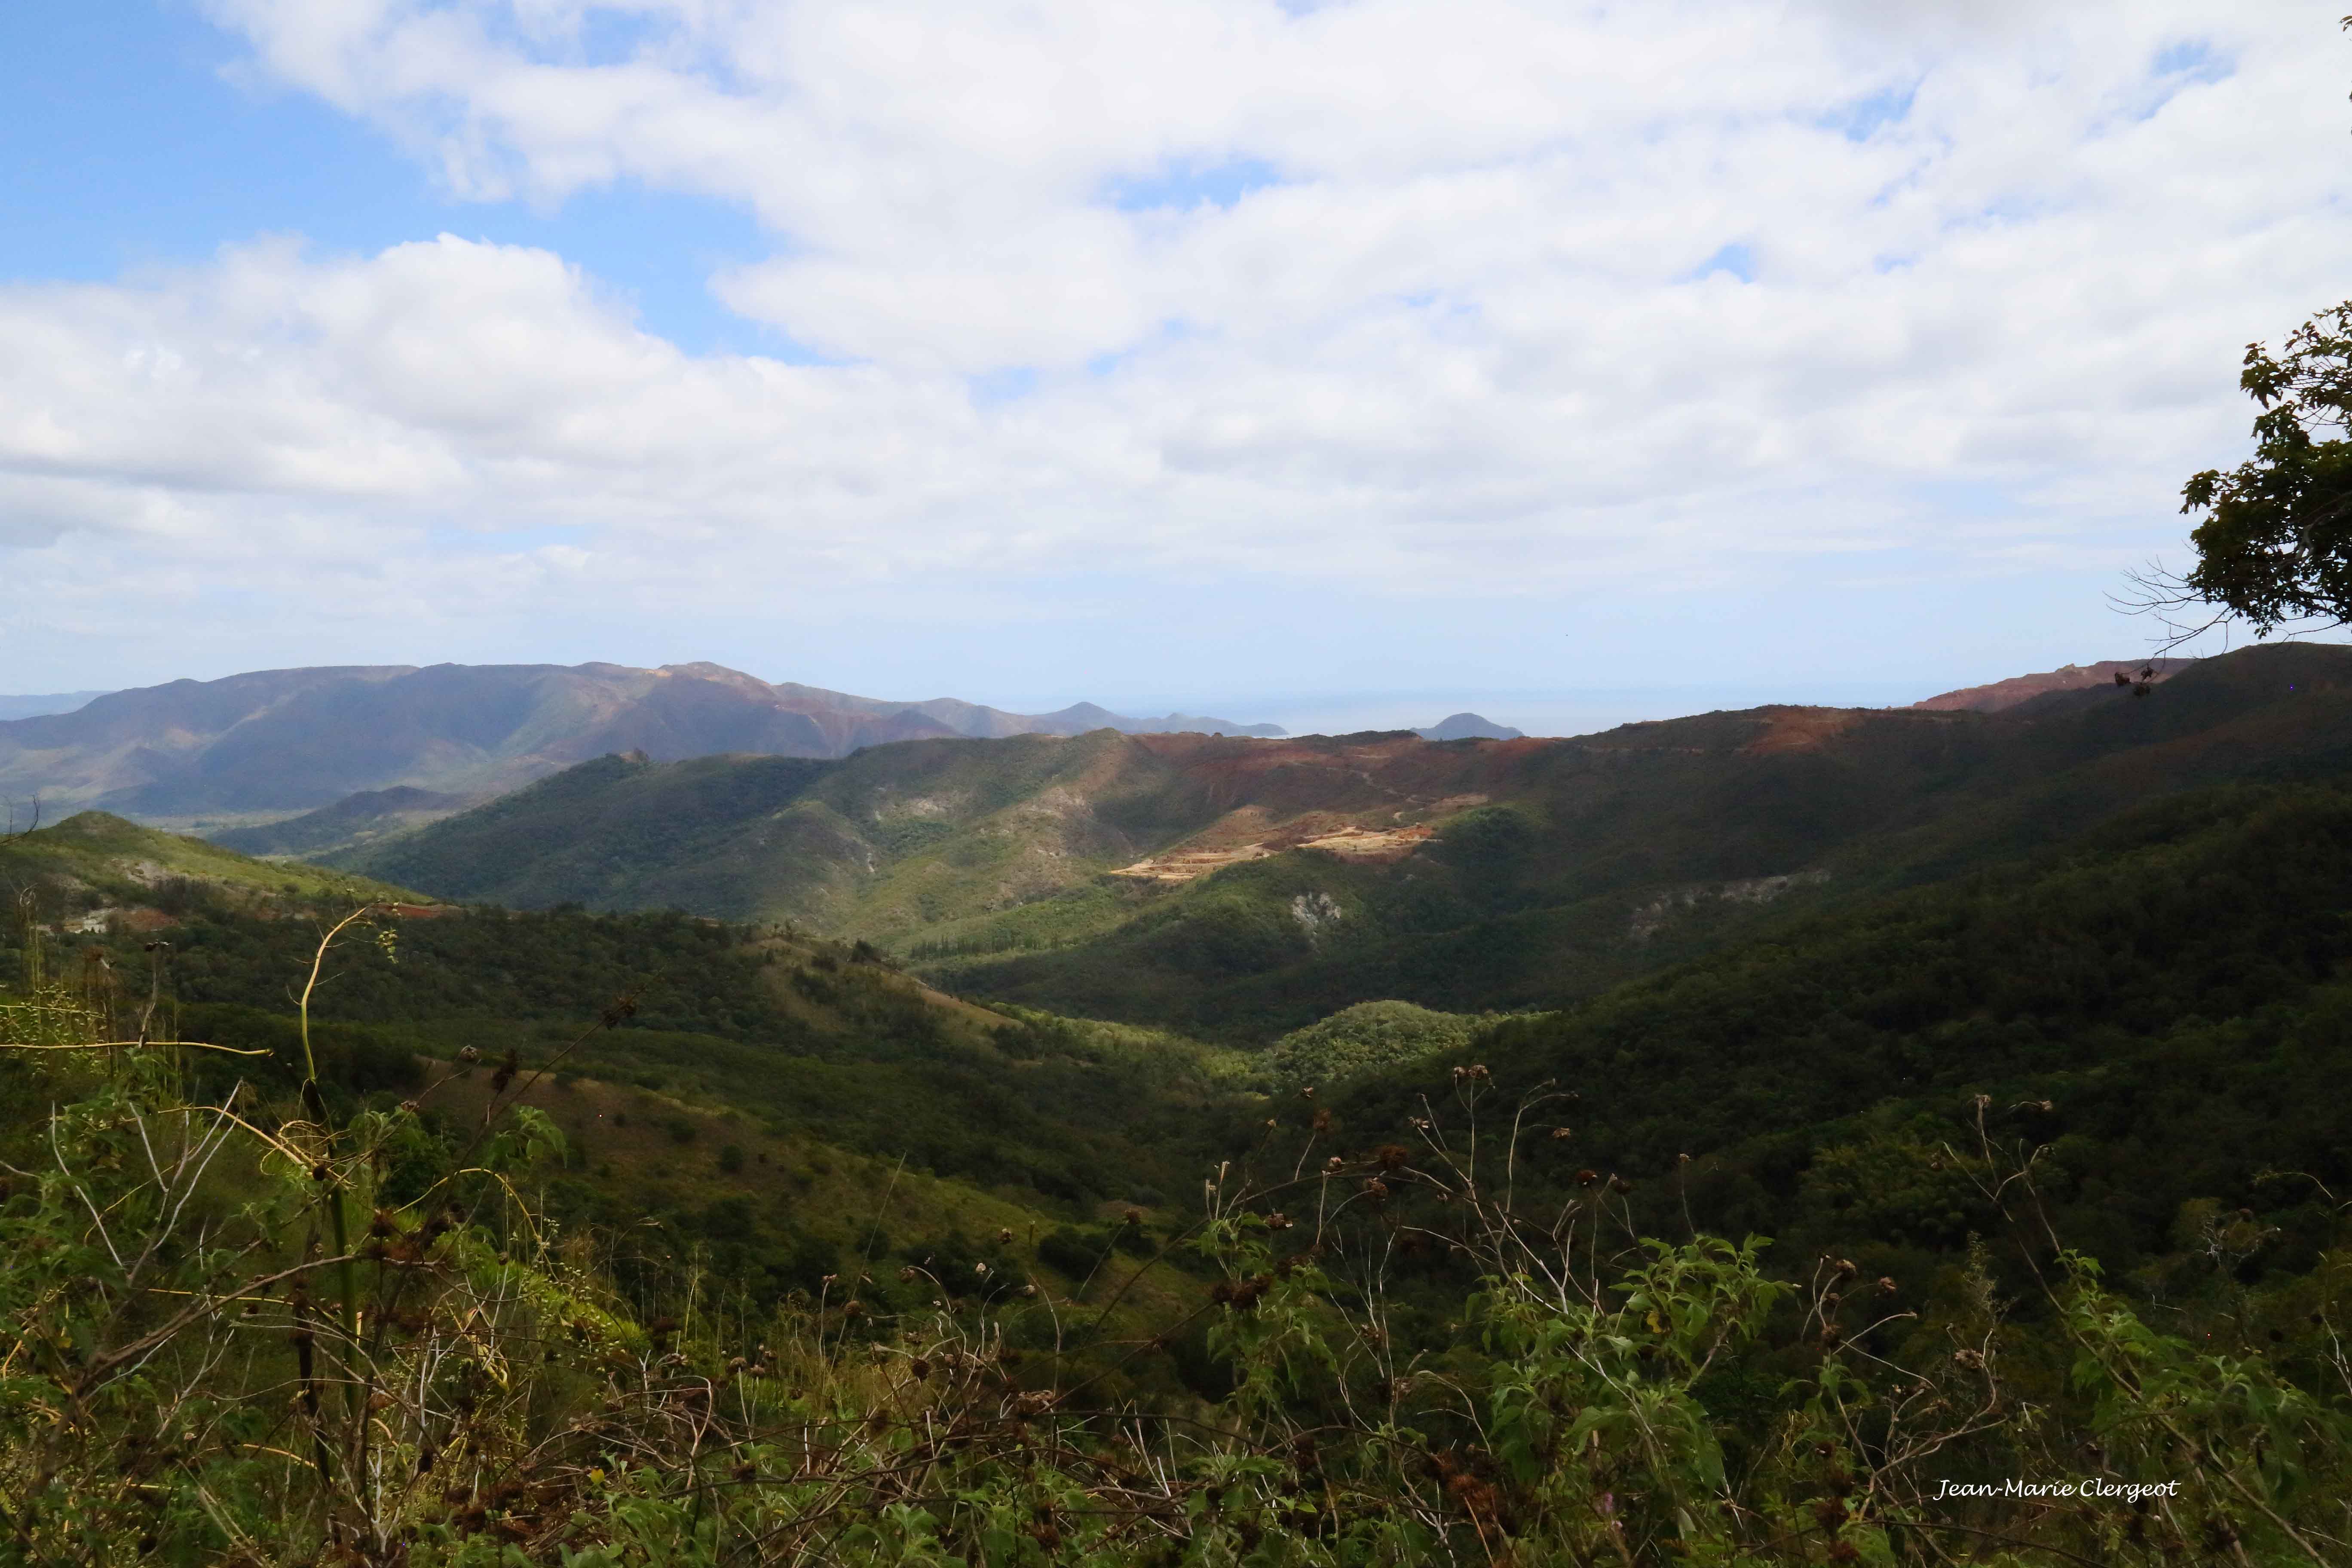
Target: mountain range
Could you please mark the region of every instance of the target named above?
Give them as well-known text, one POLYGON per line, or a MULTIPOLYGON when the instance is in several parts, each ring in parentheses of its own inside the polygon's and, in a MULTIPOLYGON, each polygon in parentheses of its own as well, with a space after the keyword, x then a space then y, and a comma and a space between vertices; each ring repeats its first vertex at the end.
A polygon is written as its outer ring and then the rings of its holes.
MULTIPOLYGON (((364 666, 278 669, 105 693, 0 698, 0 799, 40 805, 50 819, 86 807, 215 834, 247 853, 314 855, 355 847, 498 796, 563 768, 610 752, 668 762, 726 752, 828 760, 900 741, 1077 735, 1096 731, 1279 738, 1281 726, 1181 713, 1131 718, 1086 701, 1043 714, 1016 713, 950 698, 906 702, 862 697, 793 682, 772 683, 711 663, 644 668, 594 662, 587 665, 364 666), (269 825, 325 808, 327 814, 281 833, 269 825)), ((2049 691, 2103 685, 2131 661, 2106 661, 1949 692, 1917 704, 1921 709, 1997 710, 2049 691)), ((1523 732, 1467 711, 1412 732, 1427 741, 1517 740, 1523 732)), ((2158 679, 2194 661, 2159 659, 2158 679)))
MULTIPOLYGON (((1428 742, 1409 731, 1257 741, 1109 732, 878 746, 845 759, 605 755, 474 809, 322 856, 327 864, 448 899, 529 908, 677 909, 722 919, 796 923, 877 943, 954 989, 1066 1012, 1217 1030, 1300 1024, 1359 1001, 1395 997, 1440 1007, 1552 1006, 1732 937, 1785 909, 1823 908, 2032 852, 2158 794, 2236 779, 2324 773, 2352 760, 2352 648, 2290 644, 2200 661, 2144 696, 2109 685, 2052 691, 2001 710, 1767 708, 1645 723, 1576 739, 1428 742)), ((270 831, 333 834, 307 817, 270 831)))
POLYGON ((868 746, 906 740, 1183 730, 1252 735, 1281 734, 1280 727, 1181 714, 1137 720, 1084 702, 1050 714, 1017 714, 952 699, 896 703, 793 683, 772 684, 709 662, 645 668, 597 663, 580 665, 331 667, 255 672, 206 682, 188 680, 102 695, 72 710, 0 721, 0 796, 41 798, 51 810, 95 807, 149 820, 212 818, 214 826, 320 807, 357 793, 400 788, 468 801, 490 797, 590 757, 625 751, 668 760, 723 752, 837 759, 868 746))

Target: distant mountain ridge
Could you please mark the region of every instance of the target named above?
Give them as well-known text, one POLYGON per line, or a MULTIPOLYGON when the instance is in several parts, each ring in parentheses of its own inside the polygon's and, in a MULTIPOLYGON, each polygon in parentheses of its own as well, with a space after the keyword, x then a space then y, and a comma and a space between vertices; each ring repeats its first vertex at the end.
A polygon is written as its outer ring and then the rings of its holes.
POLYGON ((1181 715, 1157 720, 1128 718, 1086 702, 1049 714, 1019 714, 951 699, 898 703, 793 683, 772 684, 713 663, 695 662, 648 669, 609 664, 315 668, 252 672, 207 682, 185 680, 100 696, 75 710, 0 721, 0 797, 35 797, 63 810, 94 807, 148 818, 236 817, 310 810, 357 794, 404 788, 469 799, 496 795, 596 755, 636 751, 661 761, 729 752, 830 759, 893 741, 1184 729, 1255 735, 1280 734, 1279 727, 1181 715))
POLYGON ((107 693, 96 690, 38 695, 0 695, 0 721, 69 712, 107 693))

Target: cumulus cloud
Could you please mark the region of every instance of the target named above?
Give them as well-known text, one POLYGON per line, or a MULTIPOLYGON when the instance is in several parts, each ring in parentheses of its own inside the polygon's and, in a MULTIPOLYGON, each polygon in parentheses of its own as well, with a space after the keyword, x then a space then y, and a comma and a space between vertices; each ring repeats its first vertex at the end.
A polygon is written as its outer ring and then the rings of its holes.
POLYGON ((1740 0, 1600 8, 1367 0, 1307 9, 1259 0, 773 5, 744 0, 210 0, 261 75, 383 128, 465 196, 547 202, 622 181, 741 205, 774 237, 772 255, 711 279, 721 300, 824 355, 822 364, 684 352, 640 329, 572 258, 438 237, 355 258, 257 240, 201 269, 121 284, 0 289, 0 544, 295 562, 415 605, 546 595, 744 595, 784 577, 1104 570, 1349 580, 1400 593, 1726 582, 1761 561, 1931 546, 1945 571, 2016 572, 2055 560, 2128 563, 2172 532, 2179 479, 2233 451, 2245 418, 2229 385, 2238 347, 2330 301, 2347 236, 2332 19, 2305 7, 1764 5, 1740 0), (488 557, 445 542, 473 531, 523 540, 488 557))

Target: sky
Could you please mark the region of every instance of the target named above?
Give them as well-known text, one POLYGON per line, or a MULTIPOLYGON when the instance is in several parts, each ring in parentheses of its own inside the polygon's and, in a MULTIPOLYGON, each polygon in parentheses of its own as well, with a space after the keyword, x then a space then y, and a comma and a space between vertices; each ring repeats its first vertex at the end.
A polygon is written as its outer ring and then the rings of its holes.
POLYGON ((2330 5, 1684 0, 1597 5, 1419 0, 11 0, 0 19, 0 692, 82 690, 323 663, 718 661, 758 675, 883 696, 1202 712, 1307 728, 1428 721, 1464 706, 1543 733, 1758 700, 1895 702, 2000 676, 2146 651, 2159 629, 2111 606, 2134 567, 2187 564, 2181 481, 2251 450, 2237 360, 2347 292, 2351 53, 2330 5))

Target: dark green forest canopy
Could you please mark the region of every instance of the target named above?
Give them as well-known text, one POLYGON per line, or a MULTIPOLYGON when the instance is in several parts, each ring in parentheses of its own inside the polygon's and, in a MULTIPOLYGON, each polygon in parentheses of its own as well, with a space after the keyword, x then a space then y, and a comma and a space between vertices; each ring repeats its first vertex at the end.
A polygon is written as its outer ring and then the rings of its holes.
POLYGON ((2247 785, 2164 800, 2136 810, 2042 858, 1830 916, 1795 921, 1760 940, 1548 1016, 1502 1023, 1470 1047, 1402 1076, 1351 1088, 1333 1102, 1355 1137, 1387 1135, 1416 1114, 1459 1125, 1463 1113, 1450 1069, 1478 1062, 1492 1075, 1484 1112, 1492 1119, 1542 1083, 1573 1093, 1572 1139, 1530 1145, 1542 1180, 1581 1167, 1639 1178, 1654 1218, 1664 1220, 1686 1198, 1702 1226, 1789 1233, 1796 1221, 1831 1239, 1958 1245, 1976 1215, 1803 1212, 1822 1154, 1841 1145, 1891 1141, 1918 1152, 1943 1140, 1972 1144, 1978 1095, 2000 1140, 2048 1147, 2046 1181, 2065 1234, 2120 1262, 2160 1247, 2181 1204, 2206 1196, 2266 1212, 2303 1209, 2318 1194, 2308 1181, 2264 1181, 2263 1172, 2298 1172, 2336 1189, 2352 1178, 2352 1098, 2342 1091, 2352 1036, 2352 792, 2329 786, 2247 785))

